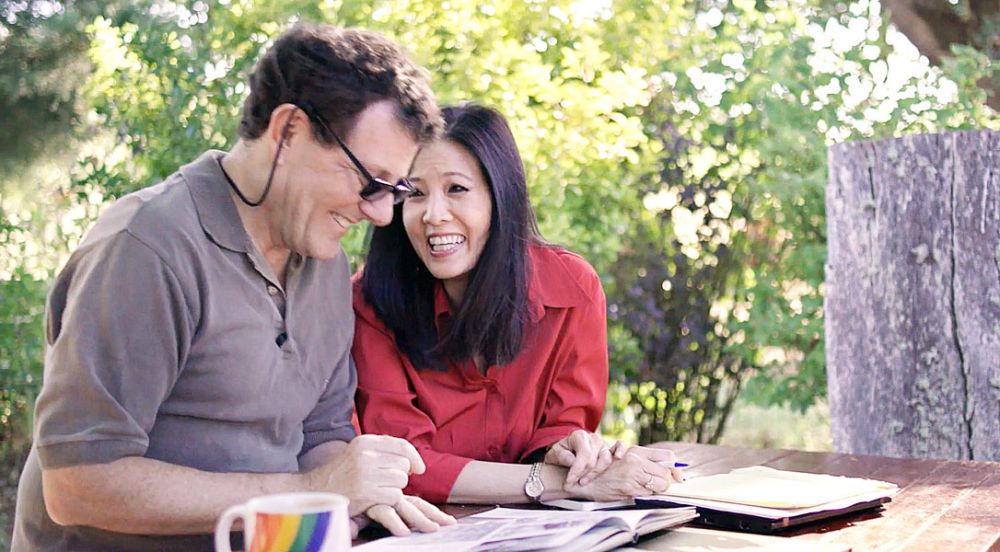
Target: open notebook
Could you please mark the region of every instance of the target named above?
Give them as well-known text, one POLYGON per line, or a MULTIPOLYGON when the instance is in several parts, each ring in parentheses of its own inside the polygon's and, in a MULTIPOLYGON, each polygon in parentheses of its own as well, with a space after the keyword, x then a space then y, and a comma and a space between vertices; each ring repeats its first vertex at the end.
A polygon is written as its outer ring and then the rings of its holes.
POLYGON ((399 550, 437 552, 477 552, 481 551, 506 552, 549 550, 563 552, 596 552, 613 549, 633 542, 641 536, 679 526, 697 517, 694 507, 616 511, 612 512, 567 512, 531 509, 497 508, 460 519, 457 525, 443 527, 435 533, 416 533, 407 537, 388 537, 357 547, 367 552, 389 552, 399 550))
POLYGON ((778 470, 761 466, 734 469, 730 473, 690 478, 687 482, 671 485, 666 494, 635 498, 637 506, 686 505, 697 507, 701 523, 727 528, 765 533, 862 510, 875 508, 889 501, 899 488, 894 484, 877 480, 778 470))

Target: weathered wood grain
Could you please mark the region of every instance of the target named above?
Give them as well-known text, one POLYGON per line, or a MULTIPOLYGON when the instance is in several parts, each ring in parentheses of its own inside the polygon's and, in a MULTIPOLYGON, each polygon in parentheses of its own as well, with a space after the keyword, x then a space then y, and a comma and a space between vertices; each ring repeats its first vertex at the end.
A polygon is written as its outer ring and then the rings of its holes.
POLYGON ((827 193, 828 247, 825 302, 828 390, 835 449, 844 452, 906 457, 1000 460, 1000 132, 971 131, 836 145, 829 149, 830 178, 827 193))
MULTIPOLYGON (((884 509, 854 514, 783 531, 779 535, 802 550, 811 550, 815 543, 844 543, 856 552, 882 551, 903 552, 1000 552, 1000 462, 910 459, 850 454, 811 452, 774 449, 750 449, 690 443, 663 442, 652 445, 671 449, 681 458, 693 464, 685 471, 688 476, 727 472, 732 469, 754 465, 765 465, 781 469, 879 479, 899 484, 899 492, 884 509)), ((490 507, 447 505, 445 510, 458 517, 474 514, 490 507)), ((672 550, 652 540, 637 545, 642 550, 672 550)), ((369 529, 358 542, 365 542, 385 533, 373 534, 369 529)), ((718 531, 720 535, 733 537, 731 544, 743 533, 718 531)))

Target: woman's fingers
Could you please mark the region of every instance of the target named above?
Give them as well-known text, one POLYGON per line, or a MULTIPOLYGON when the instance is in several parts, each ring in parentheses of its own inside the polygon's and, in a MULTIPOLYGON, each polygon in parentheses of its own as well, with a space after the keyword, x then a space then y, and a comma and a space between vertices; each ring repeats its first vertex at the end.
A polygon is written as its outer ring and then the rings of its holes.
POLYGON ((672 479, 676 482, 681 483, 685 481, 685 476, 684 478, 683 471, 679 468, 671 468, 669 469, 672 479))
POLYGON ((666 492, 670 484, 668 480, 653 474, 648 474, 644 481, 637 482, 641 488, 636 496, 641 496, 655 494, 660 494, 666 492))
POLYGON ((559 442, 551 447, 544 459, 544 463, 566 467, 570 467, 575 459, 575 455, 569 450, 565 448, 562 442, 559 442))
POLYGON ((571 449, 575 456, 567 474, 566 481, 567 485, 582 484, 581 478, 592 470, 597 463, 598 457, 604 444, 602 440, 598 437, 601 444, 595 448, 594 444, 594 440, 590 437, 594 434, 580 430, 576 430, 567 439, 568 448, 571 449))
POLYGON ((628 448, 621 440, 617 440, 610 448, 612 455, 613 459, 618 460, 622 459, 628 451, 628 448))
POLYGON ((585 485, 602 473, 610 466, 613 460, 613 455, 611 451, 608 447, 604 446, 597 450, 596 461, 592 469, 580 479, 580 484, 585 485))
POLYGON ((675 462, 676 458, 673 452, 669 449, 654 447, 635 446, 628 449, 629 453, 637 455, 649 461, 667 464, 671 465, 675 462))

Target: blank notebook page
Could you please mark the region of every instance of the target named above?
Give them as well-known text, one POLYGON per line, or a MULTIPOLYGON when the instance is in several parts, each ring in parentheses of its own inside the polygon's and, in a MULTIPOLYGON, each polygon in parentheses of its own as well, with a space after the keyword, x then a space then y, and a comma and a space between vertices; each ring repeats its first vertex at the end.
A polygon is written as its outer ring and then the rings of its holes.
POLYGON ((895 489, 896 485, 882 481, 858 478, 778 470, 761 466, 734 469, 730 473, 692 478, 685 482, 671 485, 664 496, 718 501, 763 507, 791 509, 812 507, 865 494, 895 489))

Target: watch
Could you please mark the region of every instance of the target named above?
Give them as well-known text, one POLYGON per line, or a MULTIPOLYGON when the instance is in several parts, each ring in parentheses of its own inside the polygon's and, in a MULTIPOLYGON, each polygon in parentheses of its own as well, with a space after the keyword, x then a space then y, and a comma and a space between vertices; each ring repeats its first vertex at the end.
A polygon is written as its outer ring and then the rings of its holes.
POLYGON ((542 462, 535 462, 531 467, 526 481, 524 485, 524 493, 530 498, 532 502, 539 502, 542 494, 545 489, 541 477, 542 462))

